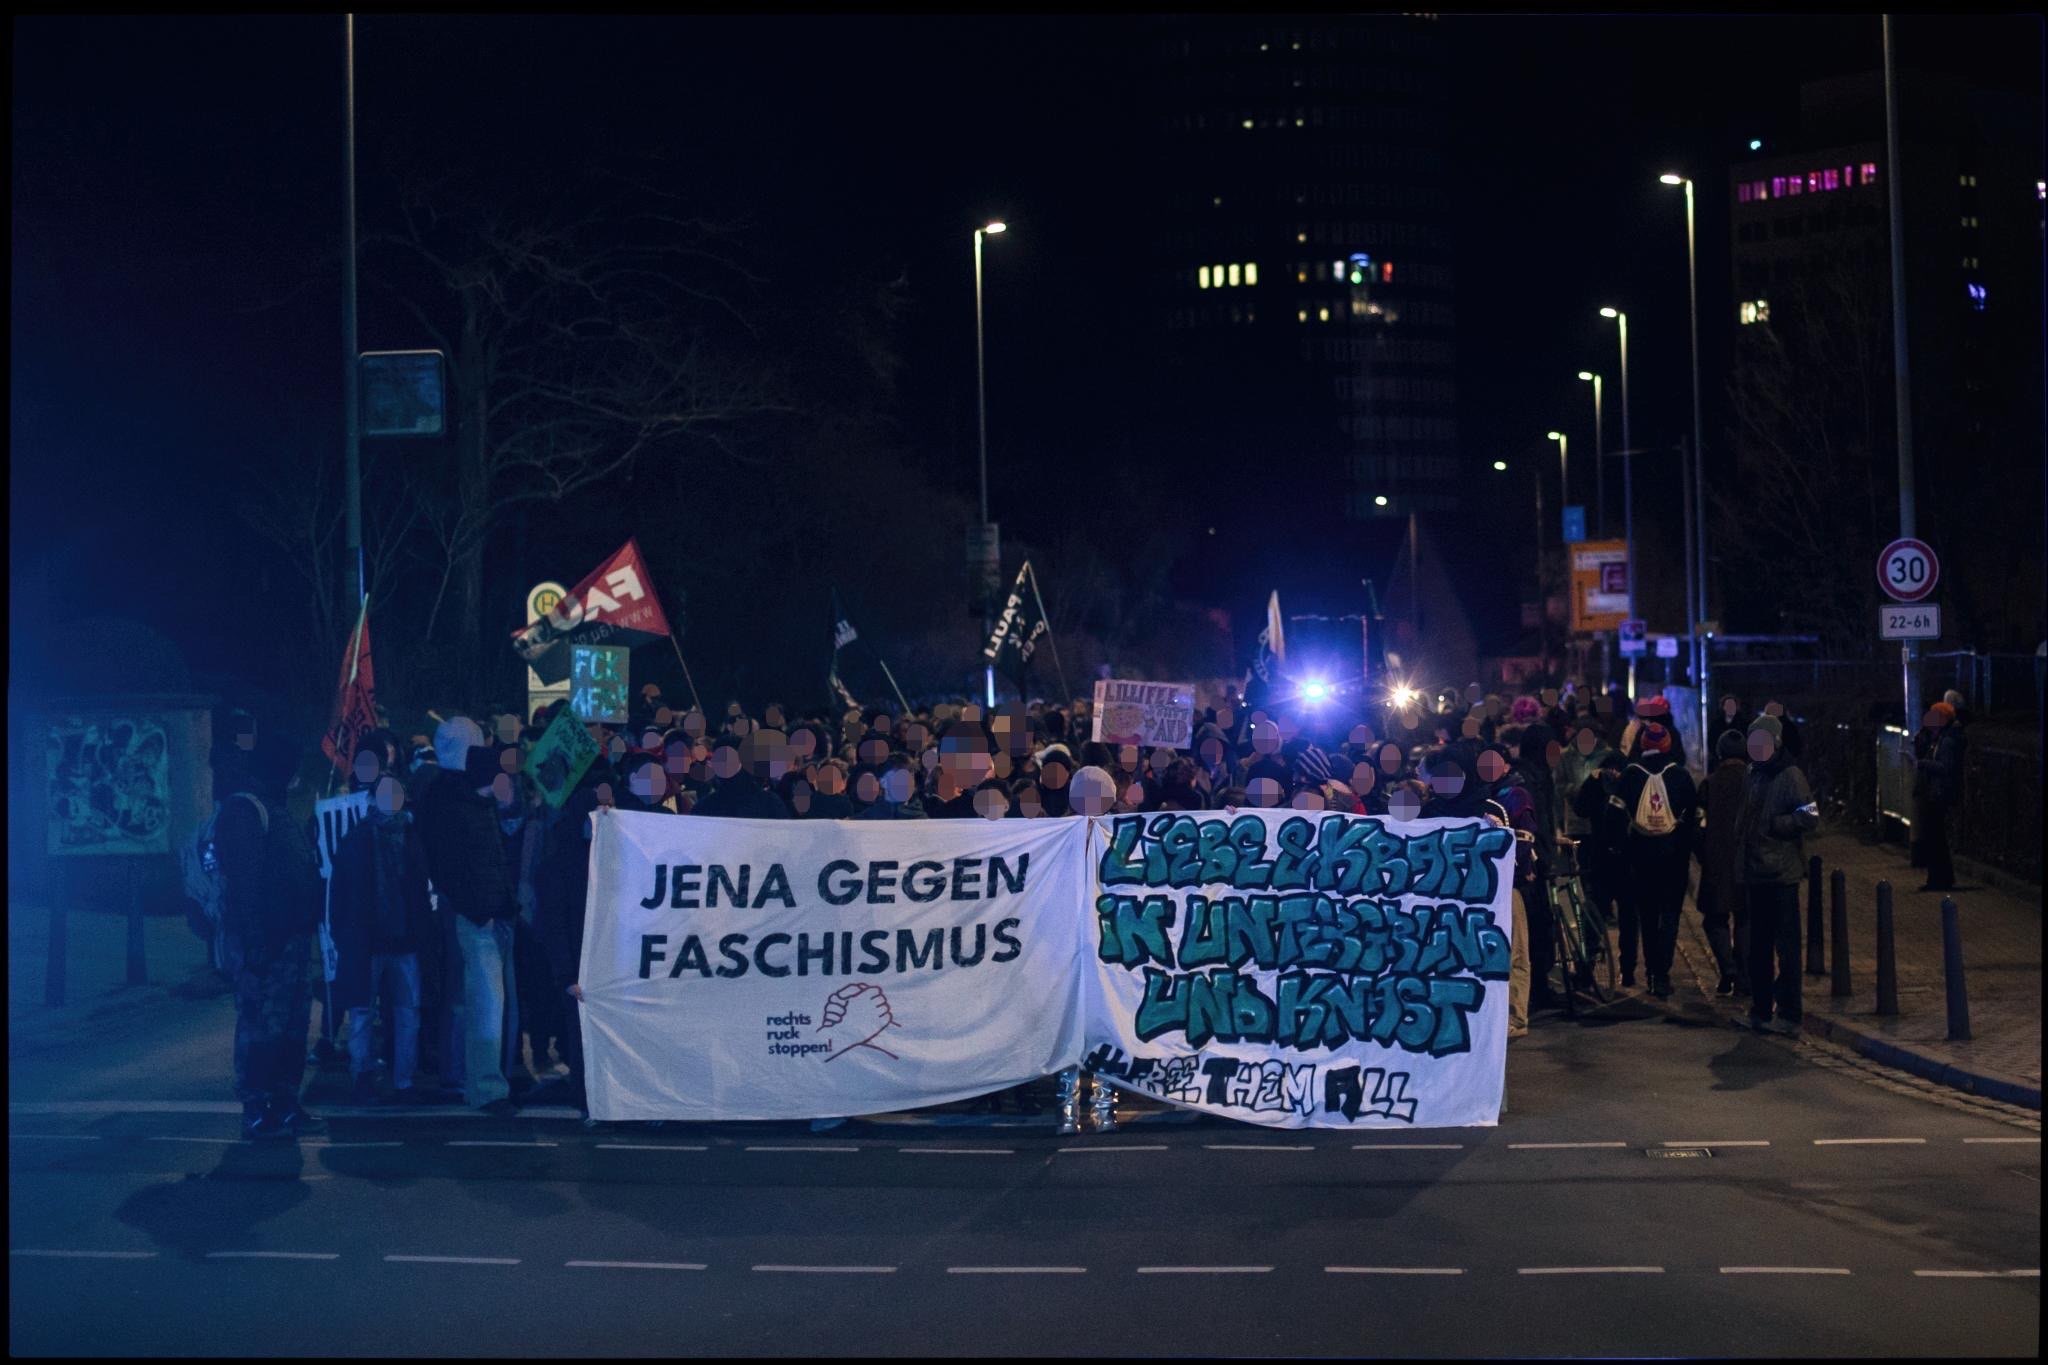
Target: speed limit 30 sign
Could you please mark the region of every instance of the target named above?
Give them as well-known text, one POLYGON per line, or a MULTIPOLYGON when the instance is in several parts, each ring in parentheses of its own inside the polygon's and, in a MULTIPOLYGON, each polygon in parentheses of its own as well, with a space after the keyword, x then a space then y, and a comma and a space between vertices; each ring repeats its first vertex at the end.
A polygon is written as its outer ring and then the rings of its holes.
POLYGON ((1896 602, 1918 602, 1933 592, 1939 577, 1939 562, 1932 548, 1917 539, 1900 538, 1887 545, 1878 558, 1877 573, 1882 588, 1896 602))

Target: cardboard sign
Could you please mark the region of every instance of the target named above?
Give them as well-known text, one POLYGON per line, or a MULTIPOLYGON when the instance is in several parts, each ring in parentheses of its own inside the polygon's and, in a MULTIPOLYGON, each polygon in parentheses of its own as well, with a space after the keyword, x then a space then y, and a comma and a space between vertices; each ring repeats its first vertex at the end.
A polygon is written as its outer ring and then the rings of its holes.
POLYGON ((591 737, 585 723, 574 715, 571 709, 564 708, 556 716, 527 757, 523 769, 535 784, 544 800, 558 811, 600 753, 596 740, 591 737))
POLYGON ((628 720, 629 652, 625 647, 576 644, 571 646, 570 702, 569 711, 582 721, 620 724, 628 720))
POLYGON ((1184 749, 1191 747, 1194 700, 1193 684, 1105 679, 1095 683, 1092 739, 1098 742, 1184 749))

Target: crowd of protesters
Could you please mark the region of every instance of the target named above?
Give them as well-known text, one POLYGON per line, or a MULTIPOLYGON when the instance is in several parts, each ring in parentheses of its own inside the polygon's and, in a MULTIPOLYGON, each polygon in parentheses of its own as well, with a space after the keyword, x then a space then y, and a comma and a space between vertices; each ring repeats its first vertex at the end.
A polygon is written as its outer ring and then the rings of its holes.
MULTIPOLYGON (((371 730, 350 755, 349 790, 367 793, 368 813, 337 842, 324 910, 331 950, 321 1033, 352 1071, 357 1103, 463 1103, 497 1114, 527 1103, 586 1105, 576 1001, 593 812, 599 808, 762 819, 1057 819, 1135 811, 1284 807, 1411 818, 1488 817, 1517 831, 1510 1038, 1584 982, 1557 954, 1555 885, 1572 876, 1617 927, 1622 985, 1669 997, 1679 917, 1697 862, 1697 902, 1725 995, 1748 994, 1752 1027, 1790 1033, 1801 1018, 1797 889, 1818 810, 1799 765, 1800 731, 1775 701, 1753 716, 1727 696, 1708 729, 1706 779, 1695 783, 1667 700, 1552 688, 1490 696, 1477 685, 1435 697, 1286 699, 1278 682, 1200 709, 1186 750, 1096 742, 1088 703, 817 710, 674 709, 648 684, 625 723, 591 725, 601 753, 558 806, 542 799, 524 760, 563 702, 530 715, 440 716, 432 735, 371 730)), ((319 1122, 299 1106, 312 993, 307 964, 324 906, 308 833, 283 814, 296 753, 243 725, 216 756, 217 846, 230 895, 223 916, 237 998, 236 1083, 250 1137, 314 1131, 319 1122)), ((1941 705, 1923 735, 1923 799, 1929 809, 1952 799, 1962 731, 1941 705)), ((1070 1132, 1087 1079, 1070 1072, 1059 1079, 1061 1125, 1070 1132)), ((1945 842, 1927 835, 1930 881, 1948 876, 1945 842)), ((1097 1126, 1115 1124, 1108 1086, 1095 1086, 1097 1126)))

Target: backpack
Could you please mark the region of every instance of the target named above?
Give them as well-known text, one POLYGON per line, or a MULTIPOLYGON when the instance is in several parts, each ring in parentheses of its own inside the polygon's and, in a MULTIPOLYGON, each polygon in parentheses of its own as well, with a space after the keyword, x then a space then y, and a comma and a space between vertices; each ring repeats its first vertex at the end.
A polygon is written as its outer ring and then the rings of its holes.
POLYGON ((1678 825, 1670 806, 1663 771, 1651 772, 1645 769, 1646 781, 1635 807, 1630 826, 1632 832, 1650 837, 1662 837, 1676 832, 1678 825))
MULTIPOLYGON (((230 972, 224 926, 225 884, 218 857, 215 834, 224 803, 216 803, 213 814, 191 842, 181 845, 180 852, 184 894, 191 903, 187 910, 188 926, 197 937, 209 944, 211 965, 218 971, 230 972)), ((255 806, 264 832, 268 834, 268 810, 259 799, 247 792, 236 792, 238 796, 255 806)))

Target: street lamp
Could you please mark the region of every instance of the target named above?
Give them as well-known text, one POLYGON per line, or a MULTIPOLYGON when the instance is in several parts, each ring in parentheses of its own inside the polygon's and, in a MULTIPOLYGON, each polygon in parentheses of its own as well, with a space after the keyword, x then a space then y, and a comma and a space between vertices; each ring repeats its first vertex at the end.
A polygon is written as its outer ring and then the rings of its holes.
MULTIPOLYGON (((996 219, 973 231, 973 247, 975 290, 977 394, 979 450, 980 521, 985 529, 989 519, 987 468, 982 245, 985 236, 1005 233, 1007 224, 996 219)), ((985 666, 985 703, 992 710, 995 704, 995 664, 990 660, 985 666)), ((987 596, 984 582, 984 642, 993 632, 993 601, 987 596)))
MULTIPOLYGON (((1601 307, 1600 316, 1618 321, 1624 457, 1624 533, 1626 545, 1628 618, 1636 620, 1636 549, 1633 535, 1632 466, 1633 445, 1631 437, 1628 377, 1628 341, 1626 313, 1612 307, 1601 307)), ((1628 659, 1627 695, 1632 703, 1636 696, 1637 655, 1629 654, 1628 659)))
POLYGON ((1497 472, 1505 472, 1509 467, 1506 461, 1500 460, 1494 460, 1491 467, 1497 472))
POLYGON ((1596 372, 1581 370, 1577 377, 1592 384, 1595 410, 1596 464, 1596 537, 1605 538, 1604 511, 1604 443, 1603 420, 1603 377, 1596 372))
POLYGON ((1547 439, 1558 442, 1560 447, 1561 491, 1561 506, 1569 506, 1568 477, 1568 438, 1566 433, 1554 430, 1546 433, 1547 439))
MULTIPOLYGON (((1693 417, 1693 497, 1695 529, 1692 547, 1696 556, 1696 575, 1693 564, 1688 563, 1688 612, 1695 686, 1698 690, 1702 745, 1707 731, 1710 665, 1707 646, 1697 627, 1707 614, 1704 486, 1700 384, 1695 225, 1695 184, 1690 178, 1667 172, 1659 177, 1665 185, 1682 185, 1685 190, 1691 344, 1693 417)), ((1711 768, 1713 758, 1708 754, 1706 761, 1711 768)))

